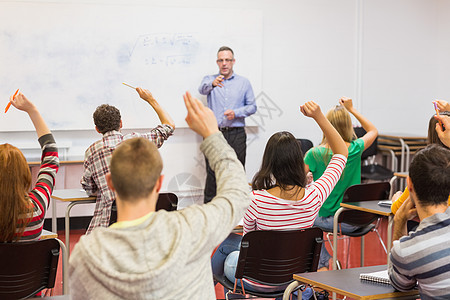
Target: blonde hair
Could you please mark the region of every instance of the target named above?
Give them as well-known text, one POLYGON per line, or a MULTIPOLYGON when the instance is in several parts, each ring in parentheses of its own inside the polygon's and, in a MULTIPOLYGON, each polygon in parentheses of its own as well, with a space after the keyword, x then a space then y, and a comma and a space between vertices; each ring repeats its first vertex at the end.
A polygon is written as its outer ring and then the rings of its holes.
POLYGON ((23 233, 26 227, 32 219, 33 209, 28 196, 31 185, 31 173, 29 167, 23 154, 19 149, 9 144, 0 145, 0 237, 0 242, 9 242, 19 240, 23 233))
MULTIPOLYGON (((342 105, 337 105, 328 111, 326 115, 327 118, 333 126, 338 132, 344 141, 349 143, 357 138, 355 133, 353 127, 350 115, 346 108, 342 105)), ((323 135, 322 144, 327 143, 325 135, 323 135)))

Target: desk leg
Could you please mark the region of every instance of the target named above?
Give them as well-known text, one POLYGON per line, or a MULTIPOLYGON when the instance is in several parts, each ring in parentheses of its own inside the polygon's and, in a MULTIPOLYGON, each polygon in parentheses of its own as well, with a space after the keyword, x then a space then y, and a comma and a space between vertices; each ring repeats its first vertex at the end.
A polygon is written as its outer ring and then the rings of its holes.
POLYGON ((87 201, 82 201, 72 202, 67 206, 65 216, 65 238, 67 250, 67 255, 69 258, 70 254, 70 212, 73 206, 77 205, 78 204, 85 204, 94 203, 97 201, 95 200, 91 200, 87 201))
POLYGON ((401 157, 400 168, 400 172, 404 172, 405 170, 404 165, 405 167, 405 144, 404 140, 400 138, 399 140, 401 144, 401 157))
POLYGON ((392 230, 394 218, 394 215, 392 214, 390 214, 388 218, 388 226, 387 231, 388 229, 387 236, 387 262, 389 265, 389 258, 392 242, 392 230))
MULTIPOLYGON (((288 285, 284 292, 282 300, 289 300, 292 293, 300 284, 300 282, 299 282, 295 280, 295 281, 288 285)), ((300 294, 299 296, 301 297, 300 294)))
POLYGON ((62 254, 62 278, 63 280, 62 285, 63 291, 63 295, 68 295, 68 260, 67 249, 63 242, 57 238, 56 239, 60 245, 62 254))
POLYGON ((56 200, 52 198, 51 200, 52 202, 52 232, 57 233, 57 225, 56 208, 56 200))

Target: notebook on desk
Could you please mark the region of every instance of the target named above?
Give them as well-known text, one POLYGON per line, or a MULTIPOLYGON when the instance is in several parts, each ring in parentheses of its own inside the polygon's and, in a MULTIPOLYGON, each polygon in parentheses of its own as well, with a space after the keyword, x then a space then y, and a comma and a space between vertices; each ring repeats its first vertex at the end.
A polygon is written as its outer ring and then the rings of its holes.
POLYGON ((381 271, 369 273, 361 273, 360 275, 360 279, 363 280, 371 281, 379 283, 387 284, 391 284, 390 283, 388 272, 387 270, 383 270, 381 271))

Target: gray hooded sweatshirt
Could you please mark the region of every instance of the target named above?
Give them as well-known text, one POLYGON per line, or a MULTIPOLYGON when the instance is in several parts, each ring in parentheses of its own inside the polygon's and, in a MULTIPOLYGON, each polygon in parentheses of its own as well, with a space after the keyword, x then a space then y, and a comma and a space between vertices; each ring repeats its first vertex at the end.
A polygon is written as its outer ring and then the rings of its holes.
POLYGON ((225 239, 242 217, 250 201, 248 185, 243 167, 221 133, 217 133, 205 139, 200 146, 217 177, 217 196, 207 205, 193 205, 179 211, 169 212, 161 210, 153 213, 144 222, 134 226, 122 228, 97 228, 89 235, 81 237, 70 257, 69 268, 70 296, 74 299, 195 299, 203 300, 216 299, 210 260, 213 249, 225 239))

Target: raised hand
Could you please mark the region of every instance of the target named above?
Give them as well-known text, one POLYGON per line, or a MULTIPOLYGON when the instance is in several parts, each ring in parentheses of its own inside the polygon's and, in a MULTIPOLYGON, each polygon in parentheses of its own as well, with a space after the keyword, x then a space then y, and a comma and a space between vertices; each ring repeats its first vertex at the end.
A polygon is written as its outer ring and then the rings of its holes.
POLYGON ((313 101, 308 101, 310 102, 306 102, 304 105, 300 106, 300 109, 303 114, 308 117, 315 119, 321 115, 323 115, 321 111, 320 106, 313 101))
POLYGON ((206 107, 197 99, 191 96, 190 92, 186 92, 183 96, 184 101, 188 112, 185 120, 191 129, 205 138, 219 131, 217 125, 217 121, 214 114, 211 109, 206 107))

